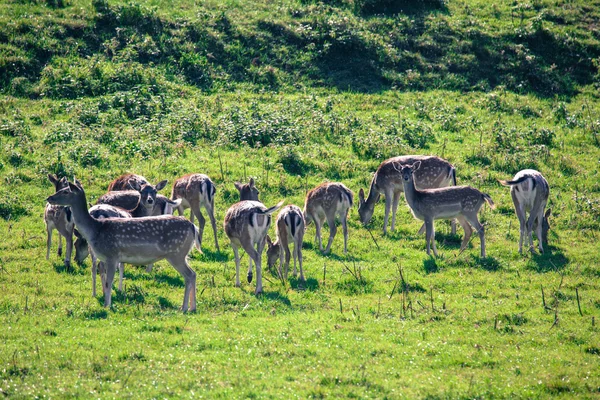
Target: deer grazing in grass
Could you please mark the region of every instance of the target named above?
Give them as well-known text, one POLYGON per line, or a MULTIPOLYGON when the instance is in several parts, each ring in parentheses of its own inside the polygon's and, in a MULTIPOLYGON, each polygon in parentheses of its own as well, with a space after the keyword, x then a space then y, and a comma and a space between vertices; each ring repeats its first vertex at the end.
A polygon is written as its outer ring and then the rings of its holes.
POLYGON ((239 182, 235 182, 234 185, 240 193, 240 201, 246 200, 259 201, 258 194, 259 196, 259 192, 255 185, 255 181, 251 177, 248 184, 242 184, 239 182))
POLYGON ((99 198, 96 204, 107 204, 122 208, 131 211, 133 217, 143 217, 153 215, 155 202, 158 191, 162 190, 166 185, 168 181, 164 180, 154 185, 150 184, 143 176, 132 174, 125 174, 116 179, 109 184, 108 192, 99 198))
POLYGON ((99 260, 104 262, 106 276, 103 288, 105 308, 111 305, 111 289, 117 264, 123 262, 138 265, 145 265, 165 259, 184 277, 185 288, 182 308, 183 312, 196 310, 196 274, 187 264, 187 257, 195 244, 199 249, 198 228, 184 217, 167 216, 136 218, 111 218, 103 220, 94 219, 88 212, 85 192, 80 182, 76 180, 67 187, 62 189, 47 199, 50 204, 71 206, 75 223, 80 233, 88 242, 92 250, 99 260))
POLYGON ((217 237, 216 224, 214 213, 214 202, 216 191, 215 186, 208 176, 203 174, 189 174, 177 179, 174 184, 172 190, 171 198, 175 201, 179 200, 181 203, 178 208, 179 215, 183 215, 185 208, 191 208, 190 221, 193 223, 195 215, 199 221, 200 239, 201 243, 205 224, 205 219, 200 210, 200 206, 204 207, 209 217, 213 231, 216 250, 220 251, 217 237))
MULTIPOLYGON (((452 186, 456 186, 456 174, 454 166, 440 157, 415 155, 416 156, 401 156, 388 159, 381 163, 372 179, 368 196, 365 200, 365 194, 362 188, 359 192, 359 204, 358 211, 362 225, 367 225, 370 221, 374 212, 375 205, 383 193, 385 197, 385 212, 383 232, 386 235, 390 211, 392 212, 391 231, 395 229, 396 214, 401 194, 404 190, 403 181, 398 170, 401 166, 413 164, 417 161, 421 161, 421 166, 414 174, 415 183, 418 189, 431 189, 452 186)), ((456 233, 456 222, 451 220, 452 234, 456 233)), ((421 226, 419 233, 423 232, 425 226, 421 226)))
POLYGON ((353 192, 341 183, 329 182, 320 185, 308 192, 305 200, 304 213, 305 220, 307 225, 312 221, 315 223, 316 231, 316 240, 319 244, 319 248, 324 254, 328 254, 337 231, 335 222, 336 216, 339 216, 343 230, 344 238, 344 253, 347 253, 347 245, 348 237, 347 220, 348 212, 353 203, 353 192), (323 250, 321 234, 321 228, 326 220, 330 230, 330 234, 327 247, 323 250))
MULTIPOLYGON (((96 295, 96 279, 98 268, 101 272, 102 289, 104 290, 105 275, 104 271, 106 270, 102 261, 99 262, 95 254, 91 249, 86 239, 85 239, 76 228, 74 232, 77 238, 75 242, 76 254, 76 259, 80 264, 86 258, 89 253, 92 259, 92 294, 94 298, 96 295)), ((91 216, 98 220, 102 220, 110 218, 132 218, 131 214, 125 210, 110 205, 102 204, 91 206, 88 211, 91 216)), ((118 287, 119 291, 123 291, 124 267, 123 263, 119 263, 118 267, 119 271, 119 283, 118 287)))
POLYGON ((549 185, 547 181, 540 172, 530 169, 526 169, 517 173, 514 177, 512 181, 505 181, 501 180, 500 183, 511 188, 511 195, 520 226, 519 253, 522 253, 522 247, 524 238, 528 238, 530 250, 534 249, 532 233, 535 229, 538 240, 538 247, 540 252, 544 254, 543 244, 547 245, 548 241, 547 237, 550 226, 548 220, 551 214, 551 208, 544 212, 549 196, 549 185), (526 212, 529 212, 529 218, 527 218, 526 212))
POLYGON ((421 161, 417 161, 413 164, 400 166, 399 171, 403 180, 405 196, 408 204, 416 218, 424 221, 426 230, 427 255, 430 255, 430 246, 432 246, 434 254, 437 258, 437 252, 435 240, 434 220, 456 218, 465 231, 465 235, 460 248, 461 253, 466 247, 472 233, 471 224, 479 234, 481 245, 481 257, 486 258, 484 227, 479 221, 477 215, 482 205, 487 202, 491 208, 496 208, 490 196, 470 186, 452 186, 443 188, 419 190, 415 187, 414 174, 422 165, 421 161))
POLYGON ((305 223, 303 214, 300 208, 294 205, 288 205, 281 210, 278 215, 276 221, 276 231, 277 237, 275 242, 272 242, 271 238, 267 235, 267 263, 269 268, 272 268, 275 263, 279 260, 279 274, 283 279, 287 280, 289 265, 291 256, 289 246, 291 242, 294 246, 293 253, 294 268, 293 275, 296 276, 296 260, 298 259, 300 274, 300 281, 305 282, 302 265, 302 250, 303 238, 305 230, 305 223), (284 252, 285 254, 285 273, 282 269, 284 263, 284 252))
POLYGON ((282 206, 283 201, 272 207, 266 208, 261 202, 245 200, 247 201, 241 201, 231 206, 226 213, 224 221, 224 230, 229 239, 234 253, 236 265, 236 287, 240 287, 240 281, 239 277, 240 265, 239 248, 241 247, 245 250, 249 257, 249 267, 247 277, 249 284, 252 280, 252 261, 256 266, 256 285, 255 294, 262 294, 262 266, 261 259, 266 240, 267 233, 271 222, 271 214, 282 206))
MULTIPOLYGON (((47 248, 46 259, 49 259, 53 230, 56 229, 59 233, 58 240, 59 244, 58 249, 58 257, 62 256, 62 238, 64 235, 66 243, 66 249, 64 263, 66 268, 70 268, 70 263, 73 246, 73 239, 74 223, 71 210, 69 207, 47 204, 44 213, 44 218, 47 234, 47 248)), ((48 174, 48 178, 55 188, 55 193, 68 186, 68 180, 64 177, 60 179, 52 174, 48 174)))

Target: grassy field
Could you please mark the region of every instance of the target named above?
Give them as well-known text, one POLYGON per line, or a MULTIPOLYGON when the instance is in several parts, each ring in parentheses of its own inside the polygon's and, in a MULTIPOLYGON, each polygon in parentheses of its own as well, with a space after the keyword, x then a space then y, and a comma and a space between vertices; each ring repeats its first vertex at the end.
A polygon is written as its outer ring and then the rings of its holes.
POLYGON ((514 2, 498 5, 477 0, 402 2, 366 0, 310 1, 141 1, 136 3, 68 0, 14 0, 0 3, 0 233, 0 391, 5 397, 196 398, 597 398, 600 394, 600 249, 600 108, 598 63, 600 59, 600 3, 581 0, 514 2), (383 236, 383 201, 378 204, 368 232, 359 222, 356 206, 350 212, 349 254, 344 256, 341 230, 329 256, 321 255, 314 243, 314 226, 309 226, 304 245, 305 288, 294 277, 284 284, 267 271, 263 296, 254 296, 254 283, 235 288, 235 263, 220 221, 217 228, 221 252, 216 252, 209 223, 204 231, 203 254, 192 252, 190 262, 198 277, 198 313, 182 315, 183 278, 164 260, 149 274, 142 267, 126 266, 124 291, 113 293, 113 307, 105 310, 101 297, 91 297, 90 261, 67 270, 56 252, 56 235, 50 261, 45 259, 44 199, 53 192, 47 173, 80 178, 91 203, 104 193, 111 179, 126 171, 142 174, 153 182, 195 172, 208 174, 217 185, 216 210, 218 222, 238 197, 233 182, 254 177, 267 207, 281 200, 301 206, 307 190, 324 181, 341 181, 356 193, 368 187, 373 173, 384 158, 405 154, 434 154, 455 164, 459 184, 470 184, 491 195, 498 208, 483 207, 479 218, 486 223, 487 259, 480 258, 478 237, 459 255, 462 230, 452 236, 449 223, 436 223, 439 258, 427 257, 419 226, 404 201, 399 208, 396 231, 383 236), (544 254, 517 254, 518 224, 508 190, 497 182, 525 168, 539 169, 549 181, 552 213, 549 250, 544 254))

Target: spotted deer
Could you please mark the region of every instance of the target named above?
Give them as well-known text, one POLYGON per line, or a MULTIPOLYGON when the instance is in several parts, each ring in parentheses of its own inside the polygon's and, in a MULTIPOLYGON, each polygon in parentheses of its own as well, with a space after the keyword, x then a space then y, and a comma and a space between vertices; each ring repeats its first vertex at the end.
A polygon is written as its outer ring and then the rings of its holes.
POLYGON ((538 239, 538 247, 540 252, 544 254, 543 244, 547 245, 548 241, 547 237, 550 226, 548 220, 551 214, 551 208, 544 212, 549 196, 549 185, 547 181, 540 172, 530 169, 526 169, 518 172, 514 177, 512 181, 507 181, 501 180, 500 183, 511 188, 510 192, 520 225, 519 253, 522 253, 522 247, 524 238, 528 238, 529 242, 529 247, 533 252, 533 231, 535 231, 538 239), (526 212, 529 212, 529 217, 527 218, 526 212))
POLYGON ((205 219, 200 211, 203 206, 209 217, 213 231, 216 250, 220 251, 217 237, 216 222, 214 214, 214 203, 216 191, 216 187, 207 175, 195 173, 183 176, 175 181, 172 189, 171 198, 175 201, 179 200, 181 203, 178 208, 179 215, 183 215, 185 208, 191 208, 190 217, 192 224, 196 215, 199 223, 200 237, 200 242, 202 242, 202 238, 205 225, 205 219))
POLYGON ((157 193, 155 200, 154 206, 152 211, 151 216, 170 215, 173 215, 175 210, 179 207, 181 203, 181 199, 177 200, 172 200, 165 196, 157 193))
POLYGON ((70 206, 73 212, 73 217, 80 233, 87 241, 99 260, 105 262, 104 302, 105 308, 111 305, 111 290, 117 263, 128 263, 136 265, 144 265, 165 259, 183 276, 185 288, 182 308, 183 312, 196 310, 196 273, 188 266, 187 257, 194 245, 199 249, 198 228, 184 217, 166 216, 135 218, 111 218, 103 220, 94 219, 88 212, 85 192, 80 182, 76 180, 67 187, 62 189, 47 199, 50 204, 70 206))
MULTIPOLYGON (((385 200, 385 211, 383 233, 386 235, 390 211, 392 212, 391 231, 395 229, 396 214, 401 194, 404 190, 402 178, 397 168, 401 166, 412 164, 417 161, 421 161, 421 168, 415 172, 415 183, 418 189, 431 189, 452 186, 456 186, 456 171, 452 164, 441 158, 434 156, 414 155, 416 156, 401 156, 388 159, 381 163, 372 179, 368 196, 365 200, 365 191, 360 188, 358 213, 362 224, 367 225, 370 221, 374 212, 375 205, 383 193, 385 200)), ((452 234, 456 232, 455 220, 451 220, 452 234)), ((418 232, 423 234, 424 224, 418 232)))
MULTIPOLYGON (((50 250, 52 243, 52 233, 55 228, 58 232, 58 257, 62 256, 62 237, 65 236, 66 246, 65 258, 64 261, 65 267, 69 268, 73 246, 73 239, 74 223, 71 210, 69 207, 47 204, 44 213, 44 218, 47 234, 47 247, 46 258, 48 261, 50 254, 50 250)), ((64 177, 60 179, 52 174, 48 174, 48 178, 55 188, 55 193, 68 185, 68 180, 64 177)))
POLYGON ((138 191, 132 190, 125 190, 121 191, 111 191, 104 194, 97 200, 96 204, 103 204, 121 208, 131 213, 132 217, 137 218, 151 216, 153 212, 155 201, 152 199, 152 207, 147 207, 142 201, 142 196, 138 191))
POLYGON ((347 225, 347 218, 348 212, 353 203, 353 192, 341 183, 332 182, 324 183, 309 191, 306 196, 303 214, 307 225, 312 221, 315 223, 316 231, 316 240, 322 253, 328 254, 337 231, 335 222, 336 216, 339 216, 343 230, 344 238, 344 253, 347 253, 348 230, 347 225), (325 250, 323 250, 321 234, 321 228, 326 219, 330 232, 329 240, 325 250))
POLYGON ((138 208, 132 213, 134 217, 150 216, 153 215, 153 210, 157 192, 163 189, 169 181, 165 180, 161 181, 155 185, 150 184, 143 176, 132 174, 125 174, 112 181, 109 185, 107 194, 102 197, 106 196, 104 204, 110 204, 124 209, 133 210, 130 206, 128 196, 123 199, 117 192, 134 190, 138 192, 140 196, 138 208))
POLYGON ((259 201, 259 192, 255 185, 255 181, 251 177, 248 184, 242 184, 239 182, 235 182, 234 185, 240 193, 240 201, 246 200, 259 201))
POLYGON ((240 287, 240 281, 239 277, 240 265, 239 248, 241 247, 245 250, 249 257, 249 267, 247 277, 249 284, 253 279, 252 269, 252 261, 256 266, 256 285, 255 294, 262 294, 262 266, 261 259, 266 240, 267 233, 271 222, 271 214, 282 206, 283 201, 272 207, 268 208, 261 203, 256 201, 245 200, 232 205, 228 210, 225 216, 224 223, 224 230, 230 241, 234 253, 236 265, 236 287, 240 287))
MULTIPOLYGON (((92 294, 94 298, 96 295, 96 282, 97 270, 101 271, 101 278, 103 291, 104 291, 105 273, 102 272, 106 270, 102 261, 99 262, 95 254, 91 249, 86 239, 85 239, 76 228, 74 232, 77 238, 75 242, 76 254, 76 258, 79 262, 83 262, 89 253, 92 260, 92 294)), ((130 213, 120 208, 104 204, 99 204, 91 207, 88 211, 91 216, 98 220, 102 220, 110 218, 132 218, 130 213)), ((123 291, 124 267, 123 263, 118 263, 119 275, 119 283, 118 287, 119 291, 123 291)))
POLYGON ((453 186, 436 189, 428 189, 420 190, 415 187, 414 174, 422 165, 422 161, 417 161, 413 164, 400 165, 398 169, 403 180, 405 197, 414 217, 425 222, 427 250, 427 254, 430 255, 430 246, 432 246, 434 254, 437 258, 437 251, 435 240, 434 220, 456 218, 465 231, 465 235, 462 242, 460 250, 463 251, 466 247, 472 233, 471 224, 479 234, 481 243, 481 257, 486 258, 484 227, 479 221, 477 215, 480 208, 486 201, 493 210, 495 206, 490 196, 470 186, 453 186))
POLYGON ((293 253, 294 268, 293 275, 296 276, 296 260, 298 259, 300 274, 300 281, 305 282, 302 265, 302 247, 305 228, 305 223, 303 214, 300 208, 294 205, 288 205, 281 210, 278 215, 276 221, 276 239, 274 243, 267 234, 267 264, 270 269, 279 259, 279 274, 283 279, 287 280, 289 265, 291 256, 289 247, 292 242, 294 246, 293 253), (285 267, 284 272, 282 269, 283 264, 285 267), (284 252, 285 254, 285 264, 284 263, 284 252))

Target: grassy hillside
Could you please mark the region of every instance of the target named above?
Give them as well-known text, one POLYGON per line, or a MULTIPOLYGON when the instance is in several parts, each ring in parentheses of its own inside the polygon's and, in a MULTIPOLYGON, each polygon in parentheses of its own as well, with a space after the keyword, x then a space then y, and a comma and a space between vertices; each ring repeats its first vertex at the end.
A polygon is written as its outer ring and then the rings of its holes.
POLYGON ((11 397, 249 397, 500 398, 597 397, 600 392, 598 321, 600 314, 600 258, 597 241, 600 231, 599 1, 499 3, 477 1, 379 1, 142 1, 137 3, 65 0, 1 2, 0 7, 0 232, 0 324, 0 392, 11 397), (124 293, 115 293, 111 310, 91 296, 90 261, 66 270, 53 245, 51 259, 45 260, 44 200, 52 191, 47 172, 80 179, 93 203, 119 173, 136 172, 156 182, 194 172, 207 173, 217 185, 216 211, 218 221, 238 198, 232 182, 255 177, 264 204, 272 205, 282 199, 301 206, 307 190, 326 180, 343 182, 356 193, 367 186, 381 160, 399 154, 436 154, 455 164, 459 181, 491 194, 498 208, 484 208, 479 218, 486 223, 488 258, 480 259, 478 237, 460 254, 461 231, 452 236, 447 222, 436 223, 439 258, 427 257, 418 222, 402 202, 395 231, 383 237, 383 201, 378 205, 369 232, 359 222, 355 206, 351 211, 349 254, 344 256, 341 231, 328 257, 315 248, 314 226, 309 226, 304 247, 306 284, 302 291, 295 277, 285 284, 267 271, 263 296, 253 296, 254 283, 234 288, 234 259, 220 222, 217 234, 223 251, 216 253, 209 224, 204 232, 203 253, 193 252, 190 263, 198 275, 198 313, 182 316, 183 279, 163 260, 150 275, 142 268, 126 266, 124 293), (550 182, 552 215, 549 250, 544 254, 517 254, 518 225, 508 190, 497 183, 524 168, 538 168, 550 182))

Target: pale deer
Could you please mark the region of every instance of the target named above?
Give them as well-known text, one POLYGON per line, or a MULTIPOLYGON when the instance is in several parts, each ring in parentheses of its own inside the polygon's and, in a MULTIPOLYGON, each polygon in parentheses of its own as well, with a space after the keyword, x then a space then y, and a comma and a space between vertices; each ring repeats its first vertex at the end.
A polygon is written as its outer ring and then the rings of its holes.
POLYGON ((230 241, 234 253, 236 265, 236 287, 240 287, 240 281, 239 277, 240 265, 239 248, 241 247, 245 250, 249 257, 249 267, 247 277, 249 284, 252 280, 252 262, 256 263, 256 285, 255 294, 262 294, 262 266, 261 259, 266 240, 266 236, 271 222, 271 214, 282 206, 283 201, 272 207, 266 208, 261 202, 245 200, 232 205, 228 210, 225 216, 224 223, 224 230, 230 241))
MULTIPOLYGON (((358 213, 362 224, 367 225, 370 221, 374 212, 375 205, 383 193, 385 197, 385 210, 383 231, 386 235, 390 211, 392 215, 391 230, 395 229, 396 214, 401 194, 404 190, 402 178, 397 170, 402 166, 412 164, 417 161, 421 161, 421 167, 415 173, 414 179, 418 189, 430 189, 451 186, 456 186, 456 172, 454 166, 444 159, 434 156, 414 155, 416 156, 401 156, 388 159, 381 163, 372 179, 368 196, 365 200, 364 190, 360 188, 358 213)), ((455 220, 451 220, 452 234, 456 232, 455 220)), ((424 226, 418 232, 423 233, 424 226)))
POLYGON ((401 166, 398 169, 403 179, 405 198, 415 218, 425 221, 427 250, 427 254, 430 255, 430 246, 432 246, 434 254, 437 258, 437 251, 435 240, 434 220, 456 218, 463 228, 465 232, 460 251, 465 249, 472 233, 471 224, 479 234, 481 245, 481 257, 486 258, 484 227, 479 221, 477 215, 482 205, 487 202, 491 208, 496 208, 490 196, 470 186, 452 186, 443 188, 419 190, 415 186, 413 174, 421 167, 421 161, 417 161, 413 164, 401 166))
POLYGON ((348 230, 347 225, 347 218, 348 212, 353 203, 353 192, 341 183, 332 182, 324 183, 309 191, 306 196, 303 214, 307 225, 312 221, 315 223, 316 231, 316 240, 322 253, 328 254, 337 231, 335 220, 338 215, 343 229, 344 239, 344 253, 347 253, 348 230), (321 234, 321 228, 326 219, 330 232, 328 243, 324 251, 323 248, 321 234))
MULTIPOLYGON (((76 259, 81 262, 90 254, 92 261, 92 295, 96 297, 96 277, 98 269, 102 272, 106 270, 102 261, 99 262, 94 252, 90 248, 86 239, 85 239, 76 228, 74 232, 77 238, 75 242, 76 254, 76 259)), ((102 220, 110 218, 132 218, 131 214, 125 210, 106 204, 99 204, 91 207, 88 211, 91 216, 98 220, 102 220)), ((119 291, 123 291, 124 267, 123 263, 119 263, 118 267, 119 271, 119 283, 118 287, 119 291)), ((105 274, 101 273, 102 288, 104 289, 105 274)))
POLYGON ((551 208, 544 212, 549 196, 549 185, 547 181, 540 172, 530 169, 526 169, 517 173, 514 177, 512 181, 500 181, 500 183, 511 188, 511 195, 520 225, 519 253, 522 253, 522 247, 524 238, 528 238, 529 242, 529 247, 533 251, 533 232, 535 229, 538 240, 538 246, 540 253, 544 252, 543 245, 548 243, 547 237, 550 226, 548 220, 551 214, 551 208), (529 212, 529 218, 527 218, 526 212, 529 212))
MULTIPOLYGON (((58 241, 58 257, 62 256, 62 237, 65 236, 66 248, 64 263, 66 268, 70 268, 70 263, 73 246, 73 239, 74 223, 71 210, 69 207, 47 204, 44 213, 44 218, 47 234, 47 247, 46 258, 48 261, 52 242, 52 235, 54 228, 59 232, 58 241)), ((55 188, 55 193, 63 188, 68 186, 68 180, 64 177, 60 179, 49 173, 48 178, 55 188)))
POLYGON ((269 268, 272 268, 275 263, 279 260, 279 274, 281 278, 287 280, 290 260, 291 256, 289 247, 292 242, 294 246, 293 253, 294 268, 293 275, 297 276, 296 267, 296 260, 298 259, 300 274, 300 281, 305 282, 302 265, 302 250, 303 238, 305 230, 305 223, 303 214, 300 208, 294 205, 288 205, 281 210, 278 215, 276 221, 276 239, 274 243, 268 235, 267 238, 267 263, 269 268), (285 254, 285 271, 281 270, 284 263, 284 252, 285 254))
POLYGON ((240 201, 246 200, 259 201, 259 192, 255 185, 255 181, 251 177, 248 184, 242 184, 239 182, 235 182, 234 185, 240 193, 240 201))
POLYGON ((207 175, 197 173, 186 175, 177 179, 173 186, 171 196, 172 200, 180 200, 181 202, 178 208, 179 215, 183 215, 185 208, 191 208, 190 217, 190 221, 193 223, 195 215, 198 219, 200 232, 200 242, 202 242, 202 238, 205 225, 205 219, 201 212, 201 206, 204 207, 209 217, 213 231, 216 250, 220 251, 217 237, 216 222, 214 214, 214 203, 216 191, 216 187, 207 175))
POLYGON ((198 228, 183 217, 167 216, 136 218, 111 218, 103 220, 96 220, 89 214, 84 189, 75 178, 75 183, 69 183, 69 187, 62 189, 47 199, 49 203, 71 207, 75 223, 80 233, 88 242, 92 250, 99 259, 105 263, 104 302, 105 308, 111 305, 111 289, 117 264, 123 262, 138 265, 144 265, 165 259, 183 276, 185 287, 182 308, 183 312, 196 310, 196 274, 187 264, 187 256, 195 244, 199 249, 198 228))
POLYGON ((170 215, 173 215, 175 210, 179 207, 181 203, 181 199, 177 200, 172 200, 165 196, 157 193, 155 200, 154 206, 152 211, 151 216, 170 215))
POLYGON ((126 209, 133 209, 126 207, 128 204, 118 204, 119 201, 126 201, 119 199, 118 195, 112 192, 135 190, 140 194, 139 209, 133 213, 134 217, 149 216, 153 215, 153 210, 157 192, 161 190, 167 185, 168 181, 166 180, 161 181, 155 185, 150 184, 143 176, 132 174, 125 174, 112 181, 109 185, 107 195, 111 194, 112 203, 106 203, 126 209))

